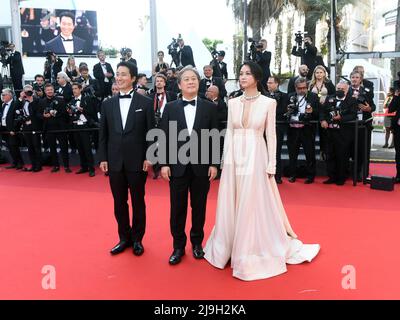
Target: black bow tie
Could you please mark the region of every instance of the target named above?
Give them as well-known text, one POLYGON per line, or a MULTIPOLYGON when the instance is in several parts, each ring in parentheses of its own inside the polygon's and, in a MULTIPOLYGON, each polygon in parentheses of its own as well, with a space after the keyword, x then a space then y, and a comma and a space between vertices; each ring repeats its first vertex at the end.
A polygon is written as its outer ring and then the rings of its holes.
POLYGON ((196 100, 186 101, 187 100, 182 100, 183 107, 185 107, 189 104, 193 105, 194 107, 196 104, 196 100))
POLYGON ((79 99, 75 99, 75 102, 82 101, 79 99))
POLYGON ((73 39, 66 39, 61 36, 61 38, 63 41, 64 42, 73 41, 73 39))
POLYGON ((132 95, 131 94, 121 95, 120 93, 119 98, 122 99, 126 99, 124 98, 128 99, 131 99, 132 97, 132 95))

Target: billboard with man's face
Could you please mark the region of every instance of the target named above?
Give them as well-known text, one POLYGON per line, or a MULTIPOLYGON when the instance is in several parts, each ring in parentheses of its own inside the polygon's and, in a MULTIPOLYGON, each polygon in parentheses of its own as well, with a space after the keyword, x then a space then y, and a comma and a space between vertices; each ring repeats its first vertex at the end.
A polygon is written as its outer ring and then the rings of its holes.
POLYGON ((46 9, 36 8, 20 8, 22 48, 23 53, 29 56, 41 56, 49 50, 57 54, 91 55, 96 53, 98 49, 97 15, 96 11, 78 10, 46 9))

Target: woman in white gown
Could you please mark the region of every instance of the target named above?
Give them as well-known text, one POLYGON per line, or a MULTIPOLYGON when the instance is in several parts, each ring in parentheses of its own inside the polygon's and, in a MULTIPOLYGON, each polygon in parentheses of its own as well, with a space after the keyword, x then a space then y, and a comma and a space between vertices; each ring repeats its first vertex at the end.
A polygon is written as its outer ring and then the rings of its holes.
POLYGON ((244 96, 229 100, 228 115, 228 126, 224 146, 223 168, 219 188, 215 225, 205 247, 205 259, 215 267, 223 269, 230 259, 233 272, 233 276, 243 280, 254 280, 272 277, 287 271, 286 264, 296 264, 312 260, 318 253, 320 248, 318 244, 312 245, 305 245, 299 240, 291 227, 285 212, 274 177, 276 164, 276 141, 275 122, 276 104, 274 100, 261 95, 261 89, 262 70, 255 62, 245 62, 240 69, 240 84, 244 90, 244 96))

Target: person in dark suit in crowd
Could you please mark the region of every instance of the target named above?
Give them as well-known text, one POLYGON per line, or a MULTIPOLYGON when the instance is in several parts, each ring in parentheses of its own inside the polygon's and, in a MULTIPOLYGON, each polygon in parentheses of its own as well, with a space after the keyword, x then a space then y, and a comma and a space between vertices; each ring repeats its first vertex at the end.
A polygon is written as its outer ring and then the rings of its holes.
POLYGON ((34 172, 38 172, 42 170, 42 162, 41 139, 41 134, 37 132, 43 130, 43 122, 40 118, 39 113, 39 98, 35 97, 34 94, 33 87, 30 85, 25 85, 18 101, 18 108, 23 116, 22 126, 23 136, 27 146, 28 150, 29 157, 31 164, 31 168, 25 168, 24 172, 25 171, 34 172))
POLYGON ((13 99, 14 94, 12 90, 8 89, 3 89, 1 93, 1 97, 2 103, 0 110, 1 121, 0 126, 0 132, 9 132, 2 135, 2 139, 5 140, 8 149, 12 160, 12 164, 5 169, 12 169, 23 170, 24 163, 19 149, 19 139, 15 132, 19 129, 16 126, 15 120, 17 107, 17 103, 13 99))
POLYGON ((104 101, 102 105, 99 139, 98 157, 100 161, 100 168, 104 173, 108 173, 111 189, 114 200, 114 212, 118 225, 119 243, 111 249, 111 254, 116 255, 133 246, 133 253, 137 256, 144 254, 144 247, 142 242, 145 232, 146 223, 145 186, 148 171, 151 164, 146 158, 146 151, 150 144, 146 139, 146 135, 154 126, 154 114, 152 101, 148 98, 134 92, 133 84, 137 76, 137 67, 130 62, 120 62, 117 67, 116 80, 121 93, 104 101), (133 212, 132 227, 130 224, 128 200, 128 191, 130 192, 133 212))
POLYGON ((208 88, 212 85, 214 85, 218 87, 219 91, 219 97, 220 99, 224 99, 226 97, 227 93, 224 82, 223 82, 222 78, 218 78, 213 76, 213 69, 211 65, 207 65, 203 67, 204 77, 200 82, 199 91, 199 93, 200 97, 205 98, 205 95, 208 88))
POLYGON ((167 71, 167 91, 174 92, 175 94, 179 94, 180 93, 180 89, 177 82, 176 73, 176 69, 174 68, 169 68, 167 71))
POLYGON ((142 73, 139 73, 137 76, 137 82, 135 88, 135 90, 142 89, 146 95, 150 88, 147 87, 147 84, 148 82, 146 74, 142 73))
POLYGON ((94 77, 98 80, 99 87, 100 85, 101 97, 103 98, 107 96, 111 95, 111 87, 114 77, 114 72, 111 65, 105 61, 106 57, 104 51, 100 50, 97 52, 97 56, 99 60, 99 63, 95 64, 93 68, 93 73, 94 77))
POLYGON ((19 96, 19 94, 22 90, 23 85, 22 80, 24 73, 24 69, 22 61, 21 53, 15 50, 15 45, 11 42, 8 47, 10 51, 7 60, 6 60, 10 67, 10 74, 13 85, 13 88, 17 97, 19 96))
POLYGON ((222 50, 218 52, 218 58, 217 56, 218 61, 218 65, 221 73, 221 76, 225 83, 228 79, 228 77, 227 64, 223 61, 225 57, 226 52, 222 50))
POLYGON ((192 48, 184 43, 184 40, 181 38, 177 40, 179 45, 179 49, 178 53, 179 59, 179 66, 184 67, 190 65, 194 67, 195 67, 195 65, 192 48))
POLYGON ((309 74, 309 69, 307 65, 303 64, 301 66, 300 64, 298 71, 298 75, 293 77, 289 80, 289 82, 287 90, 287 94, 290 94, 295 92, 295 82, 299 77, 307 78, 308 72, 309 74))
POLYGON ((75 27, 75 18, 73 14, 69 12, 62 12, 59 17, 60 21, 60 27, 61 31, 59 35, 45 44, 45 50, 54 52, 58 54, 63 54, 86 53, 91 53, 89 52, 85 52, 86 44, 85 40, 73 35, 75 27))
POLYGON ((318 62, 317 61, 317 55, 318 51, 314 44, 313 43, 313 39, 309 36, 305 36, 304 39, 304 47, 294 46, 292 50, 292 55, 296 56, 301 57, 301 64, 303 65, 304 64, 308 66, 309 71, 307 75, 307 80, 311 80, 313 72, 318 62))
POLYGON ((178 76, 178 82, 182 92, 182 99, 167 104, 165 108, 161 122, 161 127, 166 139, 164 144, 160 143, 159 154, 159 160, 161 167, 161 175, 165 180, 169 181, 171 209, 170 226, 173 239, 173 252, 169 260, 169 264, 174 265, 179 264, 185 253, 186 239, 185 228, 188 205, 188 195, 190 191, 192 214, 192 225, 190 236, 194 258, 201 259, 205 256, 202 245, 203 239, 207 197, 210 186, 210 181, 214 180, 217 175, 217 170, 220 160, 212 153, 212 138, 199 133, 203 130, 218 130, 217 108, 211 102, 201 99, 198 95, 200 76, 194 67, 188 66, 181 70, 178 76), (190 157, 186 152, 184 157, 178 157, 178 153, 183 145, 190 145, 190 157), (204 143, 204 139, 208 139, 209 153, 206 157, 201 147, 204 143), (186 141, 178 140, 178 131, 181 135, 182 131, 186 133, 186 141), (172 147, 176 150, 171 152, 172 147))
POLYGON ((73 96, 72 87, 70 82, 70 78, 68 76, 65 72, 59 72, 57 75, 57 85, 55 90, 55 94, 63 98, 65 103, 68 104, 71 100, 73 96))
POLYGON ((362 84, 364 88, 368 88, 370 92, 372 99, 374 99, 374 83, 365 78, 365 70, 364 66, 362 66, 358 65, 353 68, 353 71, 359 72, 361 74, 362 78, 362 84))
POLYGON ((267 86, 268 91, 266 96, 275 99, 277 103, 276 112, 276 136, 277 140, 276 163, 276 170, 275 179, 278 184, 282 184, 283 171, 281 157, 282 149, 284 141, 284 138, 287 133, 288 127, 287 118, 284 116, 287 112, 288 98, 288 94, 284 93, 279 90, 280 80, 277 76, 272 76, 268 79, 267 86))
POLYGON ((45 81, 52 84, 56 84, 57 74, 62 71, 62 67, 63 63, 62 59, 57 56, 54 52, 50 53, 49 54, 44 65, 44 72, 43 74, 45 78, 45 81))
POLYGON ((357 116, 357 100, 349 94, 349 85, 347 81, 342 80, 337 84, 335 95, 331 95, 326 98, 320 112, 320 119, 322 130, 327 130, 327 165, 328 179, 323 182, 325 184, 336 184, 340 186, 345 184, 346 178, 346 170, 348 166, 350 146, 354 139, 354 123, 349 123, 356 120, 357 116))
POLYGON ((288 181, 291 183, 295 183, 297 176, 297 163, 300 147, 302 145, 306 158, 306 173, 307 177, 304 184, 310 184, 314 182, 316 171, 315 138, 315 126, 309 122, 311 121, 319 119, 319 99, 317 95, 308 90, 307 79, 305 78, 298 78, 295 83, 296 92, 289 95, 288 110, 289 125, 287 141, 289 154, 289 163, 290 177, 288 181))
POLYGON ((137 60, 132 57, 132 49, 128 48, 126 48, 126 55, 127 56, 123 57, 123 61, 126 61, 132 63, 137 66, 137 60))
POLYGON ((265 39, 261 39, 263 40, 260 40, 260 44, 262 44, 262 48, 258 48, 257 46, 256 61, 259 65, 263 71, 263 78, 261 82, 263 88, 267 88, 267 82, 271 74, 270 67, 271 60, 272 56, 271 52, 267 51, 267 42, 265 39))
POLYGON ((397 173, 395 179, 396 183, 400 183, 400 87, 397 87, 395 93, 395 94, 389 106, 389 113, 393 113, 396 112, 396 114, 392 119, 393 136, 395 149, 395 157, 397 173))

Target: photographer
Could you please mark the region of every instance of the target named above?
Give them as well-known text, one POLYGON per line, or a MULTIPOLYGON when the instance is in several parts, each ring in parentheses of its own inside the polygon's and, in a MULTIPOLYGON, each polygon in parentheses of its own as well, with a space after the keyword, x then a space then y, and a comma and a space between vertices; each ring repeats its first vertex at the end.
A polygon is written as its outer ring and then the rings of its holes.
MULTIPOLYGON (((70 104, 67 105, 67 109, 73 129, 78 130, 87 129, 95 126, 98 121, 96 113, 96 107, 93 103, 93 100, 88 97, 82 96, 82 85, 79 83, 73 83, 72 86, 73 94, 73 98, 70 104)), ((81 168, 75 174, 82 174, 88 172, 90 177, 95 177, 94 160, 92 151, 89 131, 74 131, 74 139, 76 142, 79 155, 81 168)))
POLYGON ((222 78, 214 77, 213 74, 213 69, 211 65, 207 65, 203 67, 204 78, 200 81, 199 90, 199 96, 203 98, 205 98, 206 91, 207 91, 210 86, 214 85, 218 87, 219 91, 219 98, 223 100, 226 97, 227 93, 224 82, 223 82, 222 78))
MULTIPOLYGON (((395 113, 397 114, 393 117, 392 122, 393 134, 394 138, 395 154, 396 167, 397 171, 396 178, 396 183, 400 183, 400 83, 398 82, 396 83, 395 84, 395 94, 389 106, 389 113, 397 112, 395 113)), ((399 74, 398 73, 400 79, 400 72, 399 74)))
POLYGON ((37 98, 43 98, 44 94, 44 90, 45 80, 44 76, 40 74, 36 74, 34 78, 34 82, 32 84, 32 88, 33 86, 34 93, 37 98))
POLYGON ((132 58, 132 50, 129 48, 122 48, 120 51, 121 57, 121 61, 129 62, 137 66, 137 62, 136 59, 132 58))
POLYGON ((20 112, 23 135, 25 141, 28 148, 28 152, 31 164, 31 168, 27 168, 23 171, 38 172, 42 170, 42 162, 41 139, 41 134, 37 132, 43 130, 43 122, 38 115, 39 111, 39 99, 34 96, 33 86, 29 85, 25 85, 17 102, 20 112))
POLYGON ((63 98, 65 103, 69 103, 71 101, 72 97, 72 87, 70 83, 70 79, 65 72, 59 72, 57 75, 57 80, 56 95, 63 98))
POLYGON ((23 169, 23 160, 19 148, 19 140, 16 134, 17 129, 18 126, 15 120, 17 107, 17 103, 13 99, 13 91, 9 89, 3 89, 1 93, 2 107, 1 105, 0 112, 1 119, 0 128, 0 133, 7 132, 9 133, 2 135, 8 149, 10 153, 12 160, 12 164, 5 169, 15 169, 19 170, 23 169))
POLYGON ((270 76, 271 76, 270 67, 271 60, 272 54, 271 52, 267 51, 267 41, 263 38, 256 47, 256 52, 255 57, 256 55, 256 61, 260 66, 263 71, 263 78, 261 82, 261 83, 265 89, 267 86, 267 82, 270 76))
POLYGON ((287 118, 284 116, 287 112, 288 100, 288 95, 284 93, 279 90, 280 80, 277 76, 270 76, 267 83, 268 91, 266 96, 273 99, 277 101, 276 114, 276 122, 277 120, 276 129, 277 146, 276 157, 276 170, 275 179, 278 184, 282 183, 282 179, 283 172, 281 162, 281 153, 284 141, 284 137, 287 133, 288 126, 287 122, 287 118))
POLYGON ((50 150, 53 167, 51 173, 58 172, 60 168, 57 151, 57 139, 60 147, 63 163, 66 173, 70 173, 72 172, 69 166, 68 141, 66 132, 48 132, 55 130, 66 130, 68 127, 68 121, 69 117, 66 109, 64 100, 60 97, 56 97, 54 93, 54 88, 52 84, 45 84, 45 97, 39 101, 39 114, 44 123, 43 127, 46 135, 50 150))
POLYGON ((305 184, 313 184, 316 173, 315 142, 315 126, 309 122, 313 120, 318 120, 319 104, 319 99, 317 95, 309 91, 308 92, 307 79, 305 78, 298 78, 295 83, 296 92, 290 95, 289 96, 288 111, 285 115, 289 121, 289 125, 287 141, 289 154, 289 163, 290 175, 289 182, 293 184, 296 180, 297 168, 297 159, 299 154, 300 146, 304 147, 303 148, 306 159, 306 177, 305 184))
POLYGON ((49 50, 46 54, 46 60, 44 66, 44 73, 45 81, 49 83, 54 84, 56 83, 57 74, 62 71, 62 68, 63 62, 54 52, 50 51, 49 50))
POLYGON ((167 71, 167 88, 166 86, 167 91, 174 92, 172 93, 178 94, 180 93, 180 89, 178 85, 176 74, 176 69, 174 68, 169 68, 167 71))
POLYGON ((15 45, 12 43, 10 43, 7 48, 8 53, 7 64, 9 64, 10 68, 10 74, 13 85, 14 91, 18 98, 19 94, 22 90, 23 82, 22 84, 22 79, 24 74, 24 70, 21 55, 21 53, 15 50, 15 45))
POLYGON ((317 54, 318 50, 313 44, 313 39, 309 36, 304 36, 304 48, 303 45, 303 37, 301 32, 295 33, 295 40, 297 45, 293 47, 292 51, 292 55, 299 57, 301 57, 301 64, 304 64, 308 66, 309 70, 307 77, 308 80, 311 80, 314 69, 317 64, 317 54))
POLYGON ((90 76, 88 67, 86 64, 82 64, 79 68, 79 70, 81 75, 77 80, 76 82, 82 84, 82 94, 85 96, 89 96, 93 98, 97 98, 97 100, 102 99, 102 94, 100 88, 99 83, 97 79, 94 79, 90 76))
POLYGON ((373 98, 373 93, 371 89, 363 86, 363 78, 361 73, 357 71, 353 71, 350 75, 351 83, 350 94, 357 100, 358 106, 357 117, 359 121, 367 121, 365 125, 367 129, 361 128, 359 130, 358 155, 358 180, 361 181, 361 172, 363 166, 367 167, 366 168, 366 173, 368 177, 369 174, 369 164, 371 145, 371 137, 373 128, 371 118, 372 118, 372 114, 376 109, 376 107, 373 98), (367 136, 367 161, 368 162, 364 163, 364 156, 365 146, 364 148, 365 133, 367 136))
POLYGON ((336 85, 336 93, 327 97, 321 109, 320 116, 320 121, 322 130, 326 130, 327 144, 327 165, 328 179, 322 183, 327 184, 331 184, 344 185, 346 180, 346 170, 348 166, 349 158, 349 152, 350 146, 354 140, 354 124, 348 122, 356 120, 357 114, 357 100, 349 94, 349 84, 343 80, 336 85))
POLYGON ((94 76, 98 81, 100 87, 101 97, 103 98, 107 96, 111 95, 111 87, 114 77, 114 72, 112 67, 111 64, 107 63, 105 60, 106 57, 104 51, 100 50, 97 52, 97 56, 100 62, 93 66, 93 74, 94 76))
POLYGON ((178 38, 177 41, 180 49, 178 53, 179 60, 179 64, 178 66, 184 67, 190 65, 194 67, 195 67, 195 65, 192 48, 184 43, 184 41, 182 38, 178 38))

